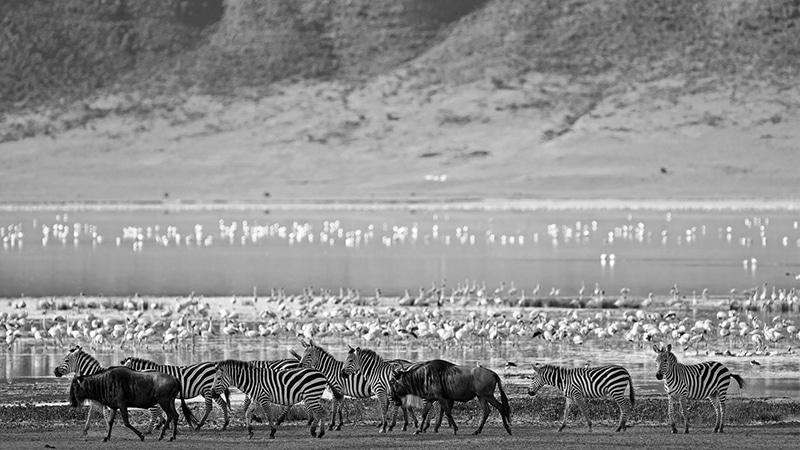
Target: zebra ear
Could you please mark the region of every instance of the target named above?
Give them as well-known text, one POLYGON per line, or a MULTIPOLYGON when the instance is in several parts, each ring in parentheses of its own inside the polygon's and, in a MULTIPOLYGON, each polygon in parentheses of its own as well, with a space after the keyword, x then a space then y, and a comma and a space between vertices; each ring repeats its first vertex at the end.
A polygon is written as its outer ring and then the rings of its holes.
POLYGON ((658 353, 662 352, 661 351, 659 347, 659 344, 653 344, 652 349, 653 347, 654 352, 658 353))
POLYGON ((349 343, 348 346, 350 351, 355 351, 355 350, 349 343))
POLYGON ((315 346, 315 342, 314 344, 313 339, 309 339, 309 346, 313 347, 315 346))
POLYGON ((671 344, 667 344, 666 350, 667 352, 671 352, 672 346, 671 344))
POLYGON ((301 343, 304 348, 308 348, 309 346, 309 344, 304 341, 306 340, 302 339, 301 338, 301 343))

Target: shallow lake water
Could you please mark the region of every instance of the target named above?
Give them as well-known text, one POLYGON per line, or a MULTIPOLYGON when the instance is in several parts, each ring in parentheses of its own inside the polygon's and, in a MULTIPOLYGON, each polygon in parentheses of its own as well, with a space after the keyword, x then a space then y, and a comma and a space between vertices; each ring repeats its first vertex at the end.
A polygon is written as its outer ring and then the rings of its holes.
MULTIPOLYGON (((0 296, 130 296, 134 295, 185 296, 192 292, 207 296, 236 296, 267 295, 277 287, 296 294, 304 288, 358 289, 362 296, 372 296, 378 287, 383 295, 394 296, 445 283, 447 291, 463 284, 485 286, 488 291, 512 286, 530 296, 577 297, 583 285, 587 296, 596 288, 615 296, 625 287, 631 296, 668 295, 676 286, 683 298, 697 298, 705 288, 713 296, 733 296, 743 300, 755 289, 784 293, 800 285, 793 275, 800 272, 800 233, 797 213, 782 212, 548 211, 509 212, 309 211, 243 212, 212 211, 208 212, 48 212, 0 213, 3 247, 0 251, 0 296)), ((479 363, 505 374, 509 383, 523 383, 524 366, 535 361, 577 366, 616 363, 629 368, 639 392, 652 395, 663 390, 654 378, 653 350, 622 341, 609 346, 595 343, 579 346, 511 341, 443 346, 418 343, 385 343, 375 349, 385 356, 419 360, 439 357, 467 364, 479 363), (504 370, 506 361, 514 361, 520 369, 504 370)), ((798 358, 792 354, 770 356, 753 365, 750 358, 715 357, 751 382, 746 391, 732 390, 732 395, 800 397, 798 358)), ((222 359, 273 359, 287 357, 289 348, 300 350, 297 340, 290 341, 204 342, 194 348, 164 352, 159 348, 135 350, 135 354, 172 364, 222 359)), ((66 349, 25 343, 0 353, 0 383, 65 383, 51 375, 66 349)), ((95 353, 103 365, 113 365, 134 350, 106 349, 95 353)), ((347 345, 342 341, 323 342, 342 359, 347 345)), ((680 355, 681 360, 691 362, 707 359, 706 355, 680 355)))
POLYGON ((0 230, 4 245, 0 255, 0 296, 127 295, 187 295, 192 291, 206 295, 251 295, 255 286, 262 295, 279 286, 295 293, 308 286, 331 289, 358 288, 363 295, 371 295, 379 287, 384 295, 397 295, 446 280, 448 288, 461 283, 485 284, 492 291, 502 283, 530 293, 538 286, 542 295, 552 292, 562 296, 576 295, 583 283, 588 291, 598 286, 610 295, 629 288, 631 295, 666 294, 677 284, 683 296, 699 295, 704 288, 716 296, 736 289, 740 292, 765 284, 787 289, 799 284, 785 274, 800 272, 800 218, 797 213, 597 211, 468 212, 343 211, 215 212, 0 213, 0 230))

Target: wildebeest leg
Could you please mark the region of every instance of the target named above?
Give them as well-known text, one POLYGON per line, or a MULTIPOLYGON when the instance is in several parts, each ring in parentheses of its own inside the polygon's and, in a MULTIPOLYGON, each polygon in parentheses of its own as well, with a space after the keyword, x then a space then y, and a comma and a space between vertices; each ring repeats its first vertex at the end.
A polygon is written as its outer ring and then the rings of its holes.
MULTIPOLYGON (((170 421, 172 423, 173 433, 170 441, 175 440, 177 433, 178 412, 177 411, 174 404, 174 399, 168 399, 160 403, 162 409, 166 415, 166 420, 159 436, 158 440, 162 440, 166 432, 170 425, 170 421)), ((188 418, 186 422, 189 422, 188 418)))
POLYGON ((107 423, 107 435, 103 440, 103 442, 107 442, 110 438, 111 436, 111 432, 115 418, 116 414, 116 409, 111 409, 107 423))
POLYGON ((501 417, 504 427, 510 436, 511 435, 510 422, 510 418, 506 416, 503 412, 503 408, 501 403, 492 395, 492 396, 486 398, 487 401, 496 408, 497 408, 501 415, 501 417))
POLYGON ((425 431, 427 419, 428 414, 431 408, 431 402, 426 402, 424 403, 421 420, 419 426, 415 432, 415 434, 419 434, 424 431, 425 431))
POLYGON ((558 430, 560 433, 566 426, 568 417, 570 409, 572 405, 572 398, 568 396, 567 395, 562 423, 558 430))
POLYGON ((457 432, 458 428, 452 416, 452 411, 451 411, 453 403, 452 401, 441 398, 437 399, 440 404, 440 406, 444 411, 447 416, 448 420, 452 427, 455 435, 457 432))
POLYGON ((490 411, 488 402, 485 397, 479 397, 479 402, 481 405, 483 412, 482 418, 478 428, 474 431, 473 435, 477 435, 481 433, 487 419, 490 411))
MULTIPOLYGON (((121 416, 124 424, 127 428, 131 429, 139 438, 142 442, 144 439, 144 435, 140 432, 134 427, 130 424, 129 419, 127 407, 123 406, 120 409, 121 416)), ((164 431, 162 430, 162 436, 164 431)))

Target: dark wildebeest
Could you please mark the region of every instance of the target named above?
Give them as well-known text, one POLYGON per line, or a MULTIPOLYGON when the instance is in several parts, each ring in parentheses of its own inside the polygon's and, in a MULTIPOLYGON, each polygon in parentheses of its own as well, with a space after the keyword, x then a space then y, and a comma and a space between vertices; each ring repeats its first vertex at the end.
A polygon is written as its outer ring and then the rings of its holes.
POLYGON ((428 401, 425 405, 422 420, 416 433, 421 432, 426 421, 428 412, 433 401, 438 401, 456 435, 458 429, 451 412, 454 401, 465 402, 477 397, 483 408, 483 416, 480 424, 474 434, 480 434, 488 417, 490 403, 499 410, 506 431, 511 435, 510 424, 511 409, 499 376, 494 372, 481 366, 473 367, 456 365, 447 361, 437 359, 413 365, 407 369, 396 371, 390 383, 394 396, 401 398, 409 396, 415 396, 428 401), (499 388, 502 404, 494 396, 495 387, 499 388))
MULTIPOLYGON (((73 378, 70 390, 70 405, 76 407, 88 399, 99 403, 111 409, 108 419, 108 434, 102 441, 109 441, 117 409, 120 409, 124 425, 133 431, 143 441, 145 436, 130 424, 127 408, 150 408, 158 404, 167 415, 167 424, 172 420, 173 432, 170 442, 176 438, 178 415, 174 402, 180 396, 182 412, 190 426, 195 426, 197 422, 182 396, 180 383, 174 376, 159 372, 140 372, 124 367, 111 367, 102 372, 87 376, 77 376, 73 378)), ((162 429, 159 440, 163 439, 167 426, 162 429)))

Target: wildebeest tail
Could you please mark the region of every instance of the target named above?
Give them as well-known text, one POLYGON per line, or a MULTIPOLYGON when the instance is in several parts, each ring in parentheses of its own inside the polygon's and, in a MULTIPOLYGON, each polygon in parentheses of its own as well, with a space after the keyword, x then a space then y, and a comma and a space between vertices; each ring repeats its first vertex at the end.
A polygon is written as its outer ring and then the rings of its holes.
POLYGON ((183 393, 183 389, 180 387, 180 393, 181 409, 187 423, 191 427, 196 427, 199 422, 193 414, 191 410, 186 403, 183 393))
POLYGON ((634 388, 632 382, 632 380, 629 376, 629 382, 628 380, 629 388, 629 392, 631 407, 633 407, 635 403, 635 399, 634 388))
POLYGON ((744 389, 747 385, 746 381, 739 375, 737 374, 731 374, 731 377, 735 380, 736 380, 740 388, 744 389))
POLYGON ((501 398, 502 408, 501 412, 507 419, 509 424, 511 424, 511 410, 508 398, 502 386, 501 378, 498 374, 494 373, 495 379, 500 392, 501 398))

